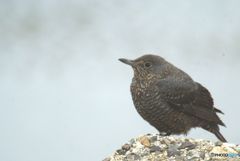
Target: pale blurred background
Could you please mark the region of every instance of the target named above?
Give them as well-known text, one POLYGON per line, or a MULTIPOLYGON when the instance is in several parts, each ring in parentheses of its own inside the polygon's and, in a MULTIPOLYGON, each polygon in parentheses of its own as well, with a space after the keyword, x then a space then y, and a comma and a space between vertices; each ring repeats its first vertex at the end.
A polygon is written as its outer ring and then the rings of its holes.
MULTIPOLYGON (((181 1, 145 0, 123 0, 119 1, 109 0, 102 1, 92 0, 70 0, 66 1, 48 0, 35 1, 31 0, 0 0, 0 145, 0 161, 88 161, 101 160, 132 138, 142 134, 158 132, 137 115, 132 102, 129 87, 133 73, 131 69, 117 60, 119 57, 136 58, 145 53, 152 53, 160 55, 184 70, 210 90, 215 100, 216 106, 226 113, 221 116, 228 128, 220 128, 223 134, 230 143, 240 144, 239 120, 240 106, 239 95, 240 87, 239 83, 240 75, 240 1, 222 0, 181 1)), ((209 139, 214 141, 218 140, 212 134, 201 129, 191 130, 188 137, 209 139)))

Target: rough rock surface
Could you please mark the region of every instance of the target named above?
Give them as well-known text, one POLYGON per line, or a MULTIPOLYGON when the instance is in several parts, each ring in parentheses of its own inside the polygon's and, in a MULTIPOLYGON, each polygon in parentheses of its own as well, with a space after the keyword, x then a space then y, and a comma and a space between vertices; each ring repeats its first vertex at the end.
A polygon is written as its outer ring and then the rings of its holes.
POLYGON ((173 136, 160 136, 157 134, 146 134, 148 135, 143 135, 136 138, 130 140, 130 141, 114 152, 114 154, 104 159, 103 161, 240 161, 240 145, 238 145, 227 143, 223 143, 219 141, 214 143, 210 141, 201 139, 196 139, 184 138, 173 136))

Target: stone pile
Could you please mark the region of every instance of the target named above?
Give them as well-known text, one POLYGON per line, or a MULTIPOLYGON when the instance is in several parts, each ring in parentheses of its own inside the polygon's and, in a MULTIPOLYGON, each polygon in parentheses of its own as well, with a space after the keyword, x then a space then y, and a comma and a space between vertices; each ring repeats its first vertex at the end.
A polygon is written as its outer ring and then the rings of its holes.
POLYGON ((240 161, 240 145, 231 144, 218 141, 214 143, 208 140, 198 139, 182 138, 174 136, 161 136, 157 134, 146 134, 148 135, 143 135, 136 138, 132 139, 127 143, 117 150, 113 155, 106 158, 102 161, 211 161, 240 161))

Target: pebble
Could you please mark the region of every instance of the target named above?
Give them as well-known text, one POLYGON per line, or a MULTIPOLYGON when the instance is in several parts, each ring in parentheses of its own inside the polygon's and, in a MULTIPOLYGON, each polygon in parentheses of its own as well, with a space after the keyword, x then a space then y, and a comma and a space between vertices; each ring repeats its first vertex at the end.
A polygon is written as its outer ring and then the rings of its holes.
POLYGON ((194 151, 195 152, 191 151, 190 151, 187 157, 188 160, 193 160, 199 158, 200 158, 200 157, 199 153, 194 151))
POLYGON ((126 158, 127 160, 131 161, 135 160, 139 160, 140 158, 140 156, 134 153, 131 153, 127 155, 126 158))
POLYGON ((148 137, 144 136, 139 139, 139 140, 141 144, 147 147, 151 146, 150 145, 150 141, 148 137))
POLYGON ((193 149, 197 146, 189 141, 185 141, 187 142, 183 142, 180 146, 179 149, 183 149, 187 148, 189 150, 193 149))
POLYGON ((150 153, 156 152, 157 151, 161 151, 161 148, 158 146, 154 146, 156 145, 150 147, 150 153))
POLYGON ((152 136, 150 139, 151 142, 153 142, 157 141, 158 137, 156 136, 152 136))
POLYGON ((129 144, 134 144, 135 143, 135 139, 134 138, 129 141, 131 143, 129 144))
POLYGON ((124 144, 122 147, 123 150, 128 151, 131 147, 131 145, 129 144, 124 144))
POLYGON ((170 145, 171 142, 167 139, 163 140, 163 143, 167 144, 165 145, 170 145))
POLYGON ((200 151, 199 157, 200 156, 203 160, 205 157, 205 152, 204 151, 200 151))
POLYGON ((111 159, 112 158, 108 157, 104 159, 102 160, 104 161, 110 161, 111 159))
POLYGON ((126 151, 122 149, 118 149, 116 152, 120 155, 124 155, 126 152, 126 151))
POLYGON ((181 161, 185 160, 183 156, 176 156, 175 159, 175 161, 181 161))
POLYGON ((220 146, 224 144, 220 141, 216 141, 215 144, 215 146, 220 146))
POLYGON ((168 157, 175 156, 176 155, 180 155, 180 151, 178 149, 176 145, 170 144, 167 151, 168 157))
POLYGON ((238 146, 234 148, 239 154, 240 152, 240 146, 238 144, 238 146))

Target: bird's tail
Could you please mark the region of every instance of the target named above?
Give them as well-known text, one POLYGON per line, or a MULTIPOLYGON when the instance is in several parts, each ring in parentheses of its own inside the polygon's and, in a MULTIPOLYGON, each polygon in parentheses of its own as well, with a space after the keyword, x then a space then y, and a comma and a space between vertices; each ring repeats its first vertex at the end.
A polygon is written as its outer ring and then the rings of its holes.
POLYGON ((214 134, 219 140, 223 142, 227 142, 227 141, 221 133, 220 134, 219 127, 217 125, 214 125, 210 126, 202 126, 202 128, 214 134))
POLYGON ((223 142, 227 142, 227 141, 224 137, 220 132, 219 130, 217 130, 213 131, 213 132, 218 139, 223 142))

